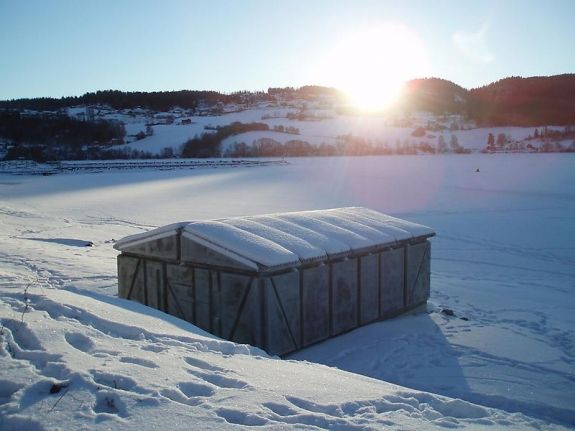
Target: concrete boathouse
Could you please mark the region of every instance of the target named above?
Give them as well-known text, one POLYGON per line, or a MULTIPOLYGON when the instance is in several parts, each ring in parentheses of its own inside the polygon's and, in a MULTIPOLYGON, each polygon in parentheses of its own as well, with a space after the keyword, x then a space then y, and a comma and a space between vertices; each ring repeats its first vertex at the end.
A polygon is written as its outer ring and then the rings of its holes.
POLYGON ((114 247, 122 253, 118 257, 119 296, 159 309, 188 321, 205 330, 227 340, 255 345, 274 355, 283 355, 372 322, 395 316, 425 303, 430 294, 430 237, 435 234, 432 229, 365 208, 353 207, 178 223, 121 239, 114 247))

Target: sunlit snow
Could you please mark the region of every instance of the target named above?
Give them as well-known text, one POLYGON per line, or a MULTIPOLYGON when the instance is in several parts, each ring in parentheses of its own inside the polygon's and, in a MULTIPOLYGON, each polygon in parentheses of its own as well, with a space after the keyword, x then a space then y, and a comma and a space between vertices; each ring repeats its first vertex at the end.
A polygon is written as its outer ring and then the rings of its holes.
POLYGON ((0 175, 0 430, 86 429, 223 429, 239 425, 278 429, 418 429, 466 427, 477 429, 556 429, 575 426, 575 301, 575 158, 569 154, 466 155, 288 159, 289 165, 217 169, 63 174, 50 176, 0 175), (117 297, 115 240, 173 222, 341 207, 363 206, 431 227, 438 233, 433 239, 431 298, 427 312, 373 324, 293 354, 288 360, 271 359, 259 349, 220 340, 193 326, 163 313, 117 297))

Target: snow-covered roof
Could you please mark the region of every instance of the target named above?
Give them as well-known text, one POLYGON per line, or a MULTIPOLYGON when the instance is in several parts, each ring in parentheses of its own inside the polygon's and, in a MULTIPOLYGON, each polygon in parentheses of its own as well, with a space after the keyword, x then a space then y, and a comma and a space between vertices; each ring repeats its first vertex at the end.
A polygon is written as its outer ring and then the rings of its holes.
POLYGON ((178 222, 167 225, 145 232, 124 237, 116 242, 114 245, 114 249, 121 251, 126 247, 130 246, 132 247, 147 242, 171 236, 177 234, 180 229, 181 229, 191 222, 178 222))
POLYGON ((149 232, 124 238, 116 243, 115 248, 119 250, 145 242, 180 233, 183 238, 197 242, 215 251, 252 268, 285 266, 366 248, 391 245, 416 238, 433 236, 435 232, 430 228, 393 217, 363 207, 348 207, 335 209, 228 218, 208 221, 195 221, 172 224, 149 232))

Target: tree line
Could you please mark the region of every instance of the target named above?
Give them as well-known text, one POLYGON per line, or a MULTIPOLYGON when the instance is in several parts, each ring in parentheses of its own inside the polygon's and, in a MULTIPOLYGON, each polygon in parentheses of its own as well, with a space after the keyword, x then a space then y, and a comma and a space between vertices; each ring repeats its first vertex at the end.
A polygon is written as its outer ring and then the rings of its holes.
POLYGON ((562 129, 550 129, 546 127, 540 129, 536 128, 533 134, 528 136, 525 140, 519 141, 514 140, 508 135, 504 133, 500 133, 496 136, 492 133, 488 134, 486 146, 483 151, 488 153, 497 152, 516 151, 549 152, 575 152, 575 130, 572 126, 567 126, 562 129))
POLYGON ((106 90, 104 91, 88 92, 81 96, 74 96, 58 98, 47 98, 49 97, 19 99, 0 101, 0 108, 22 110, 26 109, 38 111, 54 111, 80 105, 106 105, 118 110, 126 109, 145 108, 157 111, 167 111, 176 106, 189 109, 196 109, 201 102, 213 105, 219 102, 227 103, 234 98, 215 91, 193 91, 189 90, 152 92, 129 92, 114 90, 106 90))
POLYGON ((340 136, 337 143, 322 143, 318 145, 313 145, 306 141, 298 139, 292 139, 282 143, 270 138, 262 138, 255 140, 250 144, 243 142, 235 142, 222 152, 223 157, 304 157, 327 156, 358 156, 391 155, 440 154, 445 153, 467 154, 471 150, 461 147, 456 136, 452 134, 448 144, 443 136, 439 136, 436 146, 427 141, 397 140, 393 148, 387 143, 374 143, 363 138, 350 135, 340 136))
POLYGON ((47 116, 27 116, 17 111, 0 111, 0 138, 9 148, 5 157, 8 160, 20 158, 30 159, 38 161, 73 159, 85 159, 86 154, 98 152, 101 147, 124 144, 125 129, 122 123, 111 121, 104 121, 86 122, 71 118, 65 115, 47 116))
POLYGON ((187 141, 182 145, 181 152, 182 157, 201 158, 221 157, 221 152, 220 147, 223 140, 229 137, 251 131, 268 131, 269 127, 267 124, 254 122, 252 123, 245 123, 235 122, 228 125, 215 127, 212 131, 206 132, 187 141))
POLYGON ((269 88, 267 92, 259 91, 254 92, 246 91, 238 91, 227 94, 216 91, 196 90, 165 91, 149 92, 130 92, 115 90, 108 90, 84 93, 84 95, 55 98, 46 97, 17 99, 0 101, 0 108, 22 110, 26 109, 38 111, 53 111, 81 105, 106 105, 118 110, 127 109, 144 108, 156 111, 168 111, 173 108, 177 107, 194 110, 202 104, 213 106, 219 103, 244 103, 249 104, 261 101, 273 101, 275 96, 282 95, 289 97, 298 97, 310 99, 324 95, 335 95, 339 94, 335 89, 317 86, 304 86, 299 88, 288 87, 280 88, 269 88))
MULTIPOLYGON (((436 78, 416 79, 408 82, 394 109, 407 112, 420 111, 432 112, 439 115, 448 114, 461 114, 483 126, 512 126, 575 125, 575 73, 554 76, 525 78, 515 77, 506 78, 483 87, 468 90, 452 82, 436 78)), ((52 111, 78 105, 106 105, 116 109, 134 109, 139 107, 157 111, 167 111, 176 107, 193 110, 205 105, 216 109, 219 104, 235 103, 247 106, 264 101, 276 101, 277 97, 312 100, 327 96, 342 102, 343 96, 337 89, 318 86, 306 86, 298 88, 289 87, 279 88, 270 88, 266 91, 240 91, 228 94, 215 91, 189 90, 149 92, 129 92, 114 90, 90 92, 78 97, 46 98, 31 98, 0 101, 0 108, 43 111, 52 111)))

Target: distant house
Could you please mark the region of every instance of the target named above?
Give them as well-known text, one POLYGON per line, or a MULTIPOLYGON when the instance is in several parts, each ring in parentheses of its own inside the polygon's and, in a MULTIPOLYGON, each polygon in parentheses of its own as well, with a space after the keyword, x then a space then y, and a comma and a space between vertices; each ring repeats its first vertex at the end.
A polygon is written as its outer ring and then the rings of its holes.
POLYGON ((181 223, 174 224, 119 240, 114 247, 122 253, 118 257, 119 296, 134 300, 182 318, 220 337, 239 343, 247 343, 260 347, 271 354, 283 355, 372 322, 391 317, 426 303, 430 292, 430 237, 435 234, 432 229, 382 214, 372 210, 356 207, 181 223))

